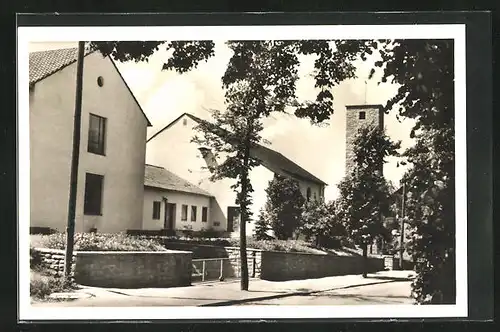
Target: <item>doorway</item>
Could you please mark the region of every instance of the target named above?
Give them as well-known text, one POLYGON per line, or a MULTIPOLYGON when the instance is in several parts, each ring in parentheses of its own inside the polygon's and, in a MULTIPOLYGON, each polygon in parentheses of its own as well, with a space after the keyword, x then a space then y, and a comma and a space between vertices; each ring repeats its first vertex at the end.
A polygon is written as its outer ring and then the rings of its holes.
POLYGON ((166 205, 165 212, 164 225, 164 229, 169 230, 174 230, 175 226, 176 207, 176 203, 169 203, 165 200, 165 207, 166 205))

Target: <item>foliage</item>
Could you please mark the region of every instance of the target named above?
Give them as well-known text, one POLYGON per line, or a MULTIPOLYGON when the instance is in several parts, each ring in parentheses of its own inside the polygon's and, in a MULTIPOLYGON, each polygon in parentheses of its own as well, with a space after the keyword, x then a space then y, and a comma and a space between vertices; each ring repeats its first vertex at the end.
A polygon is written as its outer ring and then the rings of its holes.
POLYGON ((265 209, 270 221, 270 225, 277 239, 285 240, 291 238, 296 230, 300 225, 300 220, 305 200, 300 190, 298 182, 292 178, 276 175, 269 183, 268 189, 266 187, 267 199, 265 209))
POLYGON ((332 201, 327 203, 320 201, 312 200, 314 201, 307 202, 302 214, 301 221, 300 232, 305 235, 307 239, 314 237, 316 246, 335 247, 339 247, 342 239, 345 235, 345 228, 341 220, 338 216, 337 211, 336 201, 332 201))
POLYGON ((338 185, 340 193, 338 208, 338 215, 344 223, 347 232, 356 244, 362 247, 364 258, 367 254, 367 246, 380 236, 386 234, 383 222, 383 217, 389 214, 391 204, 389 184, 383 176, 382 171, 386 156, 396 155, 401 142, 393 143, 382 128, 366 126, 360 128, 353 141, 354 162, 353 167, 338 185))
POLYGON ((376 236, 385 234, 382 217, 389 214, 391 204, 389 183, 384 178, 382 174, 383 165, 387 156, 397 155, 397 150, 400 146, 400 142, 395 143, 386 135, 384 130, 376 127, 366 126, 360 128, 353 141, 354 162, 353 167, 339 184, 340 196, 338 203, 339 215, 344 221, 346 228, 351 238, 359 245, 365 246, 372 243, 376 236))
POLYGON ((67 283, 64 278, 58 278, 51 276, 45 274, 37 271, 31 271, 30 282, 30 296, 38 300, 43 300, 49 295, 53 293, 67 291, 73 289, 73 285, 67 283))
MULTIPOLYGON (((241 289, 248 290, 248 273, 246 261, 246 224, 251 218, 250 206, 252 202, 251 194, 253 190, 249 177, 250 170, 261 163, 250 156, 250 151, 261 138, 259 134, 262 128, 262 120, 274 112, 289 112, 300 118, 308 118, 314 123, 320 123, 328 119, 333 113, 333 96, 330 90, 344 80, 355 76, 355 67, 353 63, 361 52, 362 59, 376 47, 377 43, 373 41, 339 40, 332 41, 322 40, 281 40, 269 41, 229 41, 225 43, 233 53, 222 78, 222 86, 225 91, 226 110, 222 112, 215 110, 213 116, 215 126, 203 122, 196 128, 202 133, 201 137, 195 137, 194 141, 211 149, 215 157, 226 158, 212 170, 212 179, 231 178, 237 181, 232 187, 237 196, 236 203, 240 205, 241 222, 240 229, 240 253, 243 263, 241 267, 241 289), (315 100, 300 101, 296 94, 296 84, 298 79, 299 55, 317 56, 314 65, 314 86, 318 92, 315 100)), ((164 64, 162 69, 173 69, 181 73, 195 68, 201 61, 205 61, 214 55, 215 44, 211 41, 180 41, 176 42, 94 42, 91 46, 98 49, 105 55, 110 54, 120 61, 144 61, 162 45, 172 52, 170 57, 164 64)))
POLYGON ((260 210, 259 216, 255 224, 254 233, 254 239, 256 240, 260 240, 269 239, 268 231, 271 230, 269 223, 267 219, 268 217, 263 209, 260 210))
POLYGON ((417 144, 403 153, 411 167, 403 177, 408 193, 406 214, 409 218, 414 237, 408 245, 416 265, 417 277, 413 283, 412 288, 418 303, 456 303, 455 266, 455 194, 454 119, 454 45, 452 40, 387 40, 381 49, 382 61, 375 64, 384 71, 382 80, 400 85, 397 94, 385 105, 386 111, 399 106, 399 115, 414 119, 416 124, 411 133, 417 144))
POLYGON ((36 250, 32 247, 30 247, 30 268, 32 269, 37 268, 41 265, 42 261, 42 257, 40 252, 36 250))
MULTIPOLYGON (((139 237, 122 234, 88 233, 77 233, 75 236, 75 245, 73 249, 83 251, 161 251, 167 250, 155 240, 144 237, 139 237)), ((50 235, 42 235, 37 245, 43 248, 64 250, 66 243, 66 233, 57 233, 50 235)))

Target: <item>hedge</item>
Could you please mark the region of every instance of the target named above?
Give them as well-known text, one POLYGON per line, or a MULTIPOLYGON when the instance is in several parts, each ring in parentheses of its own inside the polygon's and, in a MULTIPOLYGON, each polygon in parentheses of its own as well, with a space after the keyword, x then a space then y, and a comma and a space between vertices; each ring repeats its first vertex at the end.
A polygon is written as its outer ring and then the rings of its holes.
MULTIPOLYGON (((94 233, 77 233, 75 236, 75 241, 74 250, 79 251, 166 251, 165 247, 158 242, 158 240, 144 237, 135 237, 120 233, 116 234, 94 233)), ((58 234, 46 235, 40 235, 40 237, 37 241, 37 246, 50 249, 65 249, 66 243, 66 233, 56 233, 58 234)))

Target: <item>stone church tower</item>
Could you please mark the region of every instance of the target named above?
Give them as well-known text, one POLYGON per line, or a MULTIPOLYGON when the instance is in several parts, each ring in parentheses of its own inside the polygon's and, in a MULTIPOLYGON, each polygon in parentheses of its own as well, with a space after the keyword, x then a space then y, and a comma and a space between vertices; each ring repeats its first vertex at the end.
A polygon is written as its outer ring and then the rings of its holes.
POLYGON ((366 125, 370 125, 377 126, 382 129, 384 128, 384 113, 382 105, 346 105, 346 156, 345 173, 346 175, 353 166, 354 155, 353 148, 353 142, 359 128, 366 125))

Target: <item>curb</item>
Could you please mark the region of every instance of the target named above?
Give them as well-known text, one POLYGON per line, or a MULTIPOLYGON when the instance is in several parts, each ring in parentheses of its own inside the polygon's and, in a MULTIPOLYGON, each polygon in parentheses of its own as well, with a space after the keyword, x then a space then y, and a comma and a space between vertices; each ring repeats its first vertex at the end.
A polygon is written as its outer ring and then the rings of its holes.
POLYGON ((392 280, 384 280, 376 282, 370 283, 359 284, 351 285, 320 290, 310 291, 299 291, 282 294, 273 295, 258 297, 234 300, 223 301, 206 304, 199 305, 199 307, 203 307, 226 306, 235 305, 243 303, 269 300, 282 298, 296 296, 306 296, 323 292, 345 289, 382 284, 395 282, 410 281, 413 279, 411 278, 399 278, 392 280))

